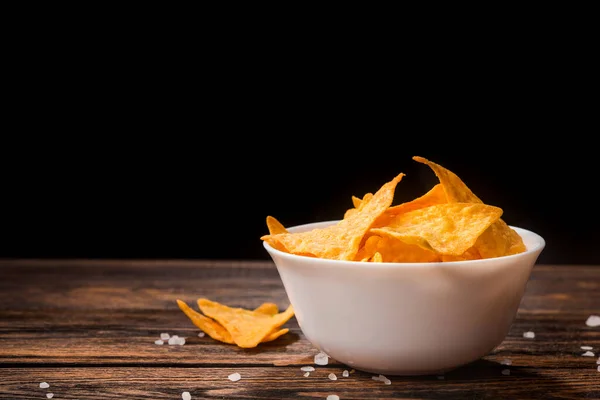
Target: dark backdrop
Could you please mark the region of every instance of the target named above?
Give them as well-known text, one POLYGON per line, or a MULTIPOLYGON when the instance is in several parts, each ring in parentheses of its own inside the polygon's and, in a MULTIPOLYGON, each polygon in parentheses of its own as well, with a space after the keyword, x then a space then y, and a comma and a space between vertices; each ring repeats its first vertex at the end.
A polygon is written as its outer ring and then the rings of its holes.
POLYGON ((364 126, 359 130, 345 124, 333 134, 281 127, 280 132, 267 134, 257 127, 226 132, 201 129, 179 138, 168 134, 134 138, 90 136, 83 138, 43 139, 35 145, 5 147, 1 257, 39 257, 269 259, 259 238, 267 232, 265 221, 267 215, 275 216, 286 226, 340 218, 351 205, 351 196, 372 192, 400 172, 407 174, 396 190, 395 203, 411 199, 424 193, 438 181, 429 168, 412 160, 413 155, 424 156, 457 173, 483 201, 503 208, 506 223, 535 231, 546 239, 547 245, 539 261, 546 263, 600 263, 599 243, 600 209, 596 194, 597 170, 594 145, 583 136, 565 133, 554 137, 539 133, 533 137, 508 129, 497 134, 480 133, 464 134, 458 129, 430 132, 425 129, 406 129, 399 124, 393 129, 364 126))
POLYGON ((593 64, 585 61, 587 51, 560 64, 539 59, 495 58, 473 64, 463 60, 456 65, 414 59, 404 72, 396 62, 348 63, 342 60, 320 64, 315 57, 284 65, 263 60, 212 58, 202 71, 198 63, 182 58, 145 59, 142 55, 78 58, 71 68, 62 67, 70 56, 52 53, 36 62, 20 64, 9 78, 13 90, 6 92, 0 141, 1 206, 0 257, 84 257, 268 259, 259 237, 267 232, 265 217, 272 214, 286 226, 339 218, 351 204, 351 196, 374 191, 401 171, 407 174, 396 190, 396 203, 421 195, 437 181, 429 168, 411 160, 412 155, 424 156, 456 172, 484 202, 503 208, 505 222, 540 233, 548 242, 539 262, 600 264, 600 205, 598 201, 597 106, 593 64))

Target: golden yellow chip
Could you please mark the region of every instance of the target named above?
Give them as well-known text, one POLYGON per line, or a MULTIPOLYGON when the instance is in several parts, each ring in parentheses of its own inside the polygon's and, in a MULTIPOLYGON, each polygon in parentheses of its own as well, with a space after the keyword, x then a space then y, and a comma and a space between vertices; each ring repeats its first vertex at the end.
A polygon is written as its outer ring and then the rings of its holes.
POLYGON ((241 308, 234 308, 203 298, 197 300, 199 307, 203 314, 213 319, 219 323, 230 333, 232 338, 236 345, 243 348, 252 348, 256 346, 271 334, 282 334, 278 329, 290 319, 294 315, 294 311, 291 305, 283 312, 273 315, 262 313, 241 308))
POLYGON ((416 245, 441 255, 447 255, 460 256, 473 246, 479 237, 490 225, 498 220, 502 214, 502 210, 496 207, 479 203, 446 203, 419 209, 398 215, 385 227, 371 229, 371 233, 393 237, 406 243, 416 245))
POLYGON ((372 256, 371 262, 377 262, 382 263, 383 261, 383 259, 381 253, 377 252, 372 256))
POLYGON ((376 235, 369 235, 365 240, 363 245, 359 249, 355 257, 355 260, 362 261, 367 261, 371 259, 377 250, 377 244, 381 239, 381 237, 376 235))
POLYGON ((214 339, 225 343, 234 344, 234 342, 230 334, 223 326, 211 319, 199 313, 192 309, 184 302, 178 299, 177 303, 179 307, 193 323, 197 327, 214 339))
POLYGON ((254 310, 256 312, 263 313, 269 315, 273 315, 278 314, 279 310, 276 304, 272 303, 264 303, 254 310))
POLYGON ((392 203, 396 186, 405 174, 399 174, 391 181, 383 185, 373 196, 370 201, 363 201, 356 212, 334 225, 325 228, 315 229, 307 232, 289 233, 262 236, 261 238, 277 249, 284 248, 289 252, 295 254, 310 254, 320 258, 343 260, 353 260, 357 253, 362 239, 377 218, 379 218, 392 203))
MULTIPOLYGON (((229 344, 235 344, 235 343, 231 335, 224 327, 214 320, 203 315, 190 308, 186 303, 181 300, 177 300, 177 303, 180 309, 186 314, 193 324, 214 339, 229 344)), ((253 311, 255 312, 273 316, 278 313, 278 307, 273 303, 264 303, 253 311)), ((275 329, 261 341, 263 342, 268 342, 276 339, 289 331, 290 330, 286 328, 279 330, 275 329)))
MULTIPOLYGON (((495 223, 490 226, 478 239, 475 247, 482 258, 491 258, 520 253, 527 250, 520 236, 501 219, 498 219, 495 223)), ((457 175, 443 167, 422 157, 415 156, 413 159, 418 162, 428 165, 434 172, 440 181, 444 189, 448 202, 455 203, 483 203, 467 186, 457 175)))
POLYGON ((409 244, 395 238, 387 236, 383 236, 377 244, 376 251, 381 254, 383 262, 408 263, 431 262, 438 262, 442 260, 439 255, 432 251, 413 244, 409 244))
POLYGON ((355 208, 348 209, 345 213, 344 215, 344 219, 346 219, 359 210, 362 204, 363 207, 365 205, 372 199, 373 195, 372 193, 366 193, 361 200, 360 198, 359 198, 355 196, 352 196, 352 200, 354 207, 355 208))
POLYGON ((270 234, 275 235, 275 234, 286 233, 288 232, 286 228, 275 218, 271 216, 267 216, 266 221, 267 226, 269 230, 270 234))

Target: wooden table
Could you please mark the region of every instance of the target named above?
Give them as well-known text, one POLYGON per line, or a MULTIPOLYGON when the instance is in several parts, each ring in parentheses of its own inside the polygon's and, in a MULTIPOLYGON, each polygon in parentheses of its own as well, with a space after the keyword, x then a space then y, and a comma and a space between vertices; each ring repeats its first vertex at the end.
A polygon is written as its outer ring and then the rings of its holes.
POLYGON ((198 337, 198 330, 177 307, 176 298, 195 306, 195 300, 202 296, 229 304, 251 308, 269 300, 284 309, 289 303, 275 267, 271 262, 151 261, 5 260, 0 262, 0 399, 45 399, 47 393, 53 393, 55 399, 181 399, 184 391, 189 391, 193 399, 323 399, 334 393, 343 400, 403 398, 420 399, 600 399, 600 373, 596 362, 600 354, 600 327, 588 327, 585 322, 589 315, 600 314, 600 266, 535 266, 515 322, 505 341, 487 357, 442 376, 390 377, 391 385, 372 380, 372 374, 356 371, 346 378, 341 373, 349 368, 333 360, 326 366, 314 365, 313 358, 317 351, 304 337, 294 318, 285 325, 291 332, 276 340, 253 349, 243 349, 217 342, 209 337, 198 337), (187 338, 184 346, 153 344, 162 332, 187 338), (304 377, 300 366, 316 366, 310 377, 304 377), (594 357, 582 356, 584 345, 593 347, 594 357), (232 383, 227 376, 236 372, 241 374, 241 380, 232 383), (535 339, 523 338, 525 331, 535 331, 535 339), (336 373, 338 381, 328 380, 328 373, 336 373), (51 387, 41 390, 39 382, 47 382, 51 387), (500 364, 505 358, 513 361, 510 366, 500 364))

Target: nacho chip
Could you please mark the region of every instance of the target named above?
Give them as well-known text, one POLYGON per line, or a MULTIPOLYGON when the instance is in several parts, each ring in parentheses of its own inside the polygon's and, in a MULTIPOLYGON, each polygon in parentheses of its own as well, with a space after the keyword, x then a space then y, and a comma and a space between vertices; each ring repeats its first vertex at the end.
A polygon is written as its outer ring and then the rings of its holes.
POLYGON ((263 303, 257 308, 253 311, 260 313, 263 313, 269 315, 273 315, 278 314, 279 310, 276 304, 272 303, 263 303))
MULTIPOLYGON (((520 253, 527 250, 520 236, 501 219, 493 223, 478 239, 475 247, 482 258, 491 258, 520 253)), ((415 156, 413 159, 418 162, 428 165, 434 172, 440 181, 444 189, 448 202, 455 203, 483 203, 467 186, 457 175, 443 167, 422 157, 415 156)))
POLYGON ((377 252, 372 256, 371 262, 377 262, 382 263, 383 261, 383 259, 381 253, 377 252))
POLYGON ((434 205, 448 203, 442 184, 437 184, 425 194, 420 197, 408 202, 403 203, 389 208, 374 224, 374 227, 380 227, 388 225, 393 217, 400 214, 434 205))
POLYGON ((498 207, 477 203, 450 203, 427 207, 398 215, 385 227, 371 229, 371 233, 393 237, 406 243, 416 245, 441 255, 460 256, 473 246, 479 237, 490 225, 498 220, 502 214, 502 210, 498 207))
POLYGON ((306 232, 294 233, 286 233, 274 235, 267 235, 260 237, 277 249, 284 248, 292 254, 307 253, 320 258, 343 260, 353 260, 357 253, 362 239, 372 225, 385 211, 392 203, 396 186, 405 174, 400 173, 393 180, 383 185, 373 196, 370 201, 364 201, 355 213, 331 226, 306 232))
POLYGON ((219 341, 230 344, 234 344, 231 334, 221 325, 213 320, 199 313, 192 309, 184 302, 178 299, 177 303, 179 307, 193 323, 196 326, 212 338, 219 341))
POLYGON ((387 236, 383 236, 377 244, 377 252, 381 254, 383 262, 408 263, 433 262, 438 262, 442 260, 439 255, 432 251, 413 244, 409 244, 395 238, 387 236))
POLYGON ((352 200, 354 207, 354 208, 349 209, 345 212, 344 217, 344 219, 350 218, 349 217, 360 209, 360 207, 365 205, 372 199, 373 195, 372 193, 366 193, 361 200, 360 198, 359 198, 355 196, 352 196, 352 200))
MULTIPOLYGON (((190 308, 186 303, 180 300, 176 300, 180 309, 186 314, 193 324, 214 339, 229 344, 235 344, 235 343, 231 335, 224 327, 214 320, 203 315, 190 308)), ((278 307, 273 303, 264 303, 254 310, 254 312, 272 316, 278 313, 278 307)), ((279 330, 274 330, 261 341, 263 342, 268 342, 276 339, 289 331, 290 330, 286 328, 279 330)))
POLYGON ((462 254, 458 256, 444 255, 441 256, 441 261, 448 262, 455 261, 459 261, 474 260, 481 259, 481 256, 475 247, 471 247, 466 251, 462 254))
POLYGON ((271 216, 267 216, 266 221, 267 226, 270 233, 272 235, 283 233, 287 233, 288 232, 286 228, 275 218, 271 216))
POLYGON ((282 334, 279 328, 294 316, 294 311, 291 305, 283 312, 274 315, 270 315, 240 308, 233 308, 201 297, 197 302, 202 313, 218 322, 230 333, 233 340, 238 347, 251 348, 255 347, 272 333, 275 335, 282 334))

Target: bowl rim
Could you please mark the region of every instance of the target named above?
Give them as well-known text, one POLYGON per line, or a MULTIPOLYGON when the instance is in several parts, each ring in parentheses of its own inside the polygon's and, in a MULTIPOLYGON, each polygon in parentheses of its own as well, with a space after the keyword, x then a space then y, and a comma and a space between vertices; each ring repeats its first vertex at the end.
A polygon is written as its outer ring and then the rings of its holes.
MULTIPOLYGON (((270 253, 276 254, 282 257, 293 259, 303 259, 317 261, 326 265, 345 264, 351 266, 367 266, 370 268, 388 268, 411 267, 418 266, 423 267, 429 265, 431 266, 464 264, 469 265, 485 264, 498 260, 505 260, 509 261, 524 257, 536 252, 540 253, 545 247, 546 243, 544 238, 536 232, 523 228, 511 225, 507 225, 518 232, 520 236, 522 232, 532 236, 537 241, 536 245, 531 248, 527 248, 525 252, 500 257, 472 260, 443 261, 429 262, 408 262, 404 263, 396 262, 374 263, 370 262, 368 263, 360 261, 340 260, 311 257, 289 253, 275 249, 263 240, 263 247, 270 253)), ((330 220, 326 221, 320 221, 292 226, 285 228, 291 233, 302 229, 313 228, 320 228, 337 223, 342 220, 330 220)))

